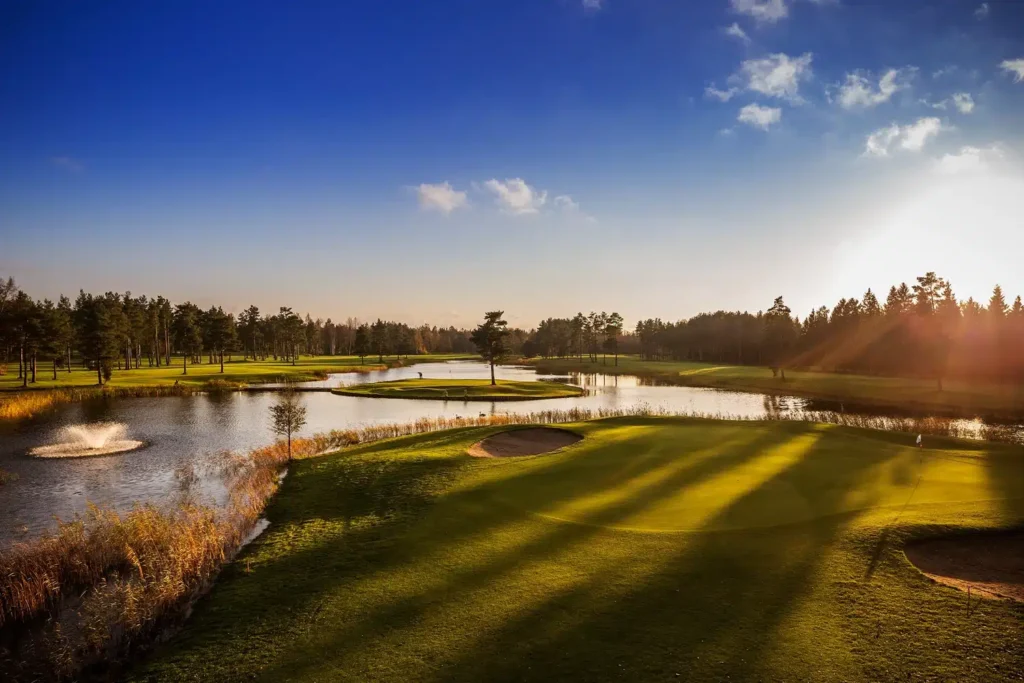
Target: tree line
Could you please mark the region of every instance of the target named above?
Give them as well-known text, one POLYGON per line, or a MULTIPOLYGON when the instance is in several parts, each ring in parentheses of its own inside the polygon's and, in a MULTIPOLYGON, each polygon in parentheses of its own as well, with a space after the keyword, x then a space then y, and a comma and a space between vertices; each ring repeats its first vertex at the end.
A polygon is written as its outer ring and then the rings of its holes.
POLYGON ((549 318, 540 322, 537 328, 531 332, 522 345, 522 354, 528 356, 561 357, 575 357, 581 360, 586 355, 592 362, 596 362, 599 354, 603 354, 605 358, 610 354, 614 356, 614 364, 618 365, 618 357, 620 350, 620 339, 623 333, 623 317, 616 312, 609 314, 604 312, 585 315, 581 311, 571 318, 549 318))
MULTIPOLYGON (((786 368, 807 368, 838 372, 934 378, 941 389, 944 378, 1024 382, 1024 308, 1018 295, 1010 305, 998 285, 985 305, 970 299, 960 302, 948 281, 929 271, 910 286, 905 283, 891 287, 883 304, 870 289, 860 298, 841 299, 833 308, 819 307, 800 320, 779 296, 767 310, 755 313, 724 311, 704 313, 672 323, 656 318, 638 321, 632 334, 624 329, 622 316, 615 312, 546 319, 531 331, 508 328, 499 311, 492 322, 500 331, 500 356, 561 357, 618 362, 619 353, 638 353, 642 358, 769 366, 784 378, 786 368)), ((429 353, 469 353, 481 350, 481 332, 424 325, 417 327, 381 319, 370 323, 351 318, 342 323, 302 316, 285 307, 268 316, 252 305, 235 317, 218 306, 204 310, 189 302, 174 304, 162 296, 151 298, 108 292, 100 296, 81 292, 73 303, 67 298, 35 301, 9 278, 0 282, 0 371, 15 361, 23 386, 36 381, 39 362, 49 365, 55 379, 59 370, 70 372, 74 359, 97 374, 98 384, 110 378, 112 370, 169 365, 175 357, 186 374, 189 363, 223 363, 236 354, 246 359, 294 362, 301 356, 356 355, 363 359, 429 353)))
POLYGON ((995 287, 987 304, 957 298, 950 282, 929 271, 910 286, 905 283, 891 287, 883 304, 870 289, 860 298, 841 299, 833 308, 819 306, 800 321, 779 296, 768 310, 756 313, 720 311, 700 314, 674 323, 655 319, 638 321, 635 332, 641 356, 648 358, 768 366, 784 375, 786 368, 810 368, 836 372, 933 378, 941 391, 943 378, 1003 382, 1024 382, 1024 308, 1019 295, 1009 304, 1000 286, 995 287))
POLYGON ((205 363, 223 365, 237 354, 244 359, 295 362, 302 356, 341 355, 377 356, 381 362, 387 356, 433 353, 471 353, 476 349, 467 330, 424 325, 417 327, 379 319, 371 324, 350 317, 343 324, 299 315, 287 306, 272 314, 263 314, 257 306, 246 307, 237 317, 217 305, 205 310, 190 302, 174 304, 162 296, 153 298, 110 292, 100 295, 80 292, 74 302, 62 294, 57 301, 37 300, 18 288, 13 278, 0 279, 0 373, 15 363, 24 388, 37 381, 40 363, 49 368, 55 381, 60 370, 70 373, 75 360, 96 373, 98 385, 110 379, 113 371, 166 366, 179 363, 185 375, 189 364, 205 363))

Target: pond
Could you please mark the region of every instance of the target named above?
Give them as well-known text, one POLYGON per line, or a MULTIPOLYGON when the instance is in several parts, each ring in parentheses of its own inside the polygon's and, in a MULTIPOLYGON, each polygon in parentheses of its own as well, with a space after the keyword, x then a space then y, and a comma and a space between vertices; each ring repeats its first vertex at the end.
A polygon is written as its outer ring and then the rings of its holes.
MULTIPOLYGON (((198 394, 193 396, 95 400, 65 405, 0 436, 0 468, 18 475, 18 479, 0 487, 0 545, 33 536, 55 525, 54 517, 67 520, 84 511, 89 502, 125 510, 136 502, 162 502, 178 490, 178 469, 193 464, 200 472, 225 451, 244 451, 273 442, 267 410, 277 400, 274 391, 198 394), (67 427, 101 423, 124 424, 123 438, 145 442, 143 449, 117 455, 82 458, 45 459, 28 456, 31 449, 63 441, 67 427)), ((573 383, 589 390, 585 396, 520 402, 440 401, 383 399, 340 396, 325 392, 302 393, 309 420, 300 435, 379 423, 410 422, 422 417, 446 417, 577 408, 592 409, 626 409, 642 405, 671 412, 695 412, 757 418, 766 412, 765 395, 698 388, 656 385, 636 377, 601 374, 537 375, 532 368, 505 366, 497 368, 497 378, 524 381, 547 380, 573 383)), ((490 368, 481 362, 455 361, 444 363, 428 363, 376 372, 331 375, 327 380, 299 385, 318 388, 418 377, 421 372, 425 378, 488 378, 490 368)), ((809 402, 795 397, 770 397, 777 410, 803 410, 809 402)), ((214 503, 223 493, 215 480, 200 483, 199 492, 214 503)))

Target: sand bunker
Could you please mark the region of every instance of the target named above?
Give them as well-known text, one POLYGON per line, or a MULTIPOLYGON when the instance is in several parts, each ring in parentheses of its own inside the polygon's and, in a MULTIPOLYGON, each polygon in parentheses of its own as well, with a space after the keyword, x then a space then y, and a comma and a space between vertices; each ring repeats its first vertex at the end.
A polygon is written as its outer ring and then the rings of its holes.
POLYGON ((929 577, 940 583, 966 591, 970 588, 971 594, 982 597, 1011 599, 1024 602, 1024 532, 1002 534, 988 534, 927 540, 909 544, 905 551, 908 559, 929 577))
POLYGON ((534 455, 554 451, 580 441, 582 437, 566 430, 549 428, 530 428, 502 432, 488 437, 470 447, 469 454, 476 457, 510 457, 534 455))

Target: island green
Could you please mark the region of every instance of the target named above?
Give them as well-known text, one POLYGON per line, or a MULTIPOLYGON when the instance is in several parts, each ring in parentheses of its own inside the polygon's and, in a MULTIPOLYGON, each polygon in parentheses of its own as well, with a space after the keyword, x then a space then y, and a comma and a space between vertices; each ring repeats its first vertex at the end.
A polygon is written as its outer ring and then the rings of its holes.
POLYGON ((333 390, 336 394, 361 397, 419 399, 440 400, 503 401, 512 401, 575 397, 585 393, 582 388, 570 384, 538 381, 519 381, 499 380, 493 385, 486 379, 406 379, 337 388, 333 390))

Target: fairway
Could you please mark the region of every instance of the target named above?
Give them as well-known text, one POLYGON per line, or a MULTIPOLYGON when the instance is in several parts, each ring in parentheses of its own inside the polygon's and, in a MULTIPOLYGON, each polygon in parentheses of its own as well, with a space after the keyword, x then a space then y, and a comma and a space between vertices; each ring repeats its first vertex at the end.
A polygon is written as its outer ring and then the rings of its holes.
POLYGON ((406 379, 337 388, 332 391, 336 394, 361 397, 443 400, 506 401, 574 397, 584 394, 583 388, 563 383, 499 380, 494 386, 487 379, 406 379))
POLYGON ((901 548, 910 539, 952 532, 1014 527, 1024 523, 1024 455, 1018 447, 936 440, 917 450, 906 435, 801 423, 707 421, 639 416, 568 425, 584 439, 551 454, 512 458, 472 458, 466 450, 500 428, 468 428, 380 442, 296 463, 268 512, 272 527, 222 577, 181 634, 133 672, 133 680, 392 681, 696 680, 835 681, 918 680, 979 681, 1014 680, 1024 666, 1024 604, 985 600, 965 610, 966 594, 932 582, 908 562, 901 548))

